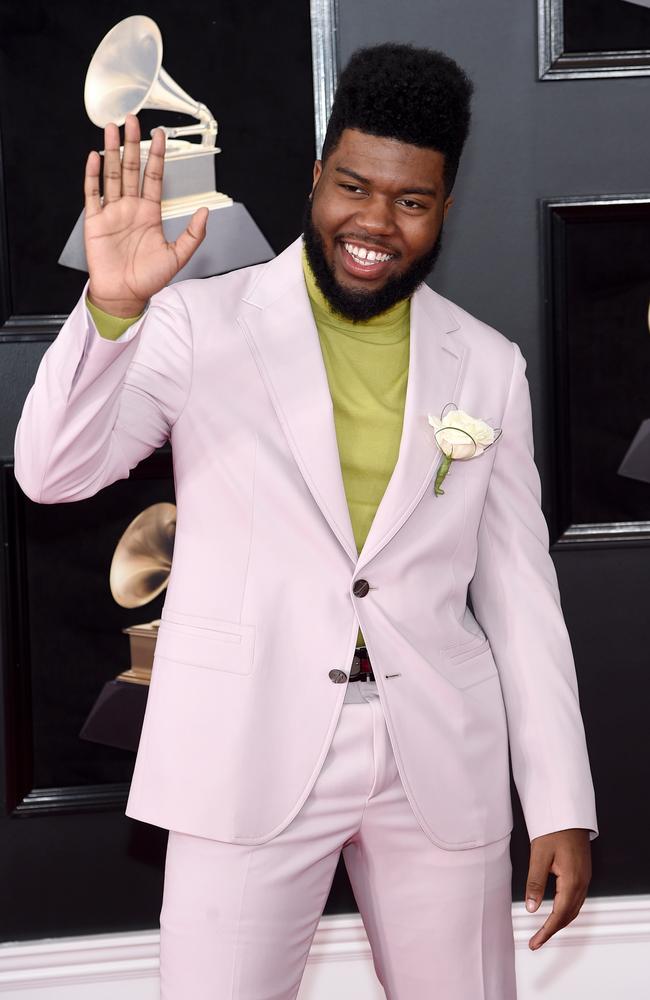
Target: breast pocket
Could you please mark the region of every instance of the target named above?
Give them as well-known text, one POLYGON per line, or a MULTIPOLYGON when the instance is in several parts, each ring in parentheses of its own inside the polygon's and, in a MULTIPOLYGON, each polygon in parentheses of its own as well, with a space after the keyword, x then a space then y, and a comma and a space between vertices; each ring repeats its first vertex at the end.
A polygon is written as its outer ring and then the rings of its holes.
POLYGON ((245 675, 250 674, 253 670, 255 626, 204 618, 199 626, 180 621, 175 613, 168 611, 160 622, 155 652, 156 660, 167 660, 196 667, 245 675))
POLYGON ((465 688, 499 675, 488 639, 482 635, 476 635, 460 643, 439 649, 439 661, 441 669, 445 676, 458 688, 465 688))

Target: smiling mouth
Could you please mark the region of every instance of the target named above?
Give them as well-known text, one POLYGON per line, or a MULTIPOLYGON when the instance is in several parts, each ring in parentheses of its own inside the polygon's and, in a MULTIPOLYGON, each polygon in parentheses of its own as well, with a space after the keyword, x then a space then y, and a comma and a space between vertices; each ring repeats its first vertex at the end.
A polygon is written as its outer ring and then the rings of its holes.
POLYGON ((384 252, 353 243, 348 242, 344 242, 343 245, 348 254, 357 262, 365 266, 369 266, 373 263, 378 262, 386 262, 394 258, 394 254, 384 252))
POLYGON ((340 241, 341 256, 345 270, 356 276, 373 277, 377 276, 383 272, 395 258, 395 254, 359 243, 348 241, 340 241))

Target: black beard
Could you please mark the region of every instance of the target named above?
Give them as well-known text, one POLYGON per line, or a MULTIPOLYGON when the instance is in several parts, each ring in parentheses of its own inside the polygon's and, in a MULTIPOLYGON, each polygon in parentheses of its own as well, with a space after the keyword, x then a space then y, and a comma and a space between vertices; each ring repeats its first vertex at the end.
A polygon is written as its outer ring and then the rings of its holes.
POLYGON ((308 198, 303 217, 303 239, 308 261, 313 272, 317 285, 334 311, 354 322, 361 322, 372 318, 384 312, 400 301, 409 298, 424 281, 435 265, 441 249, 442 228, 431 248, 413 262, 407 270, 392 277, 379 290, 366 292, 346 289, 337 280, 326 258, 323 241, 312 220, 312 203, 308 198))

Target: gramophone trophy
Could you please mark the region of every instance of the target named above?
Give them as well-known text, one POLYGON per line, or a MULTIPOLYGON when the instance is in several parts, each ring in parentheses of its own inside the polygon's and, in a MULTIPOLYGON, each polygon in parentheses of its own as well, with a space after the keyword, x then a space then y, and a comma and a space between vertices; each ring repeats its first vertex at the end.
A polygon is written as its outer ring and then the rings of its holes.
MULTIPOLYGON (((112 596, 123 607, 132 608, 144 606, 160 594, 167 586, 171 565, 176 525, 176 506, 170 503, 157 503, 143 510, 129 525, 117 544, 110 568, 109 580, 112 596)), ((137 749, 146 703, 159 624, 156 619, 122 629, 129 637, 131 665, 114 679, 105 683, 80 733, 81 738, 127 749, 137 749)))
MULTIPOLYGON (((91 121, 101 129, 110 122, 123 126, 128 113, 136 114, 143 109, 179 112, 195 119, 193 124, 177 127, 163 127, 167 137, 163 184, 162 217, 165 236, 171 242, 180 235, 196 210, 204 205, 210 212, 206 238, 188 263, 172 280, 210 276, 272 259, 273 251, 244 206, 216 190, 214 157, 221 150, 216 146, 217 122, 209 109, 186 93, 162 67, 163 38, 157 25, 150 17, 135 15, 122 20, 108 32, 93 55, 87 71, 84 93, 85 107, 91 121), (188 141, 187 136, 200 136, 200 142, 188 141)), ((83 238, 83 212, 73 230, 59 259, 59 263, 80 270, 87 270, 83 238)), ((141 142, 141 177, 146 162, 150 141, 141 142)))
MULTIPOLYGON (((176 524, 176 506, 170 503, 158 503, 143 510, 129 525, 119 541, 114 553, 109 578, 111 592, 117 603, 126 608, 140 607, 150 602, 166 588, 171 565, 176 524)), ((155 620, 123 629, 130 639, 131 667, 119 675, 117 679, 132 683, 149 684, 159 620, 155 620)))

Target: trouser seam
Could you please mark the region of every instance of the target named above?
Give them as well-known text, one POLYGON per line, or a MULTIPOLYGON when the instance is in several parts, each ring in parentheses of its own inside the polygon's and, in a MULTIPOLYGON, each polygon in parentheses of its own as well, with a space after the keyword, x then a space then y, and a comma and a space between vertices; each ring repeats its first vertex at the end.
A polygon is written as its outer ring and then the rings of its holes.
POLYGON ((361 827, 369 801, 372 797, 378 782, 377 749, 377 743, 376 732, 377 726, 375 705, 371 702, 366 702, 371 710, 372 724, 372 756, 374 773, 372 785, 365 801, 362 814, 359 823, 359 829, 361 827))
POLYGON ((237 919, 233 926, 237 928, 237 936, 235 947, 230 990, 230 994, 231 1000, 237 1000, 235 990, 239 990, 241 976, 240 976, 242 964, 241 959, 241 955, 242 951, 240 939, 240 931, 242 924, 241 918, 243 910, 245 893, 248 881, 249 871, 253 855, 253 849, 250 849, 248 855, 246 866, 242 882, 242 886, 240 900, 237 915, 237 919))

